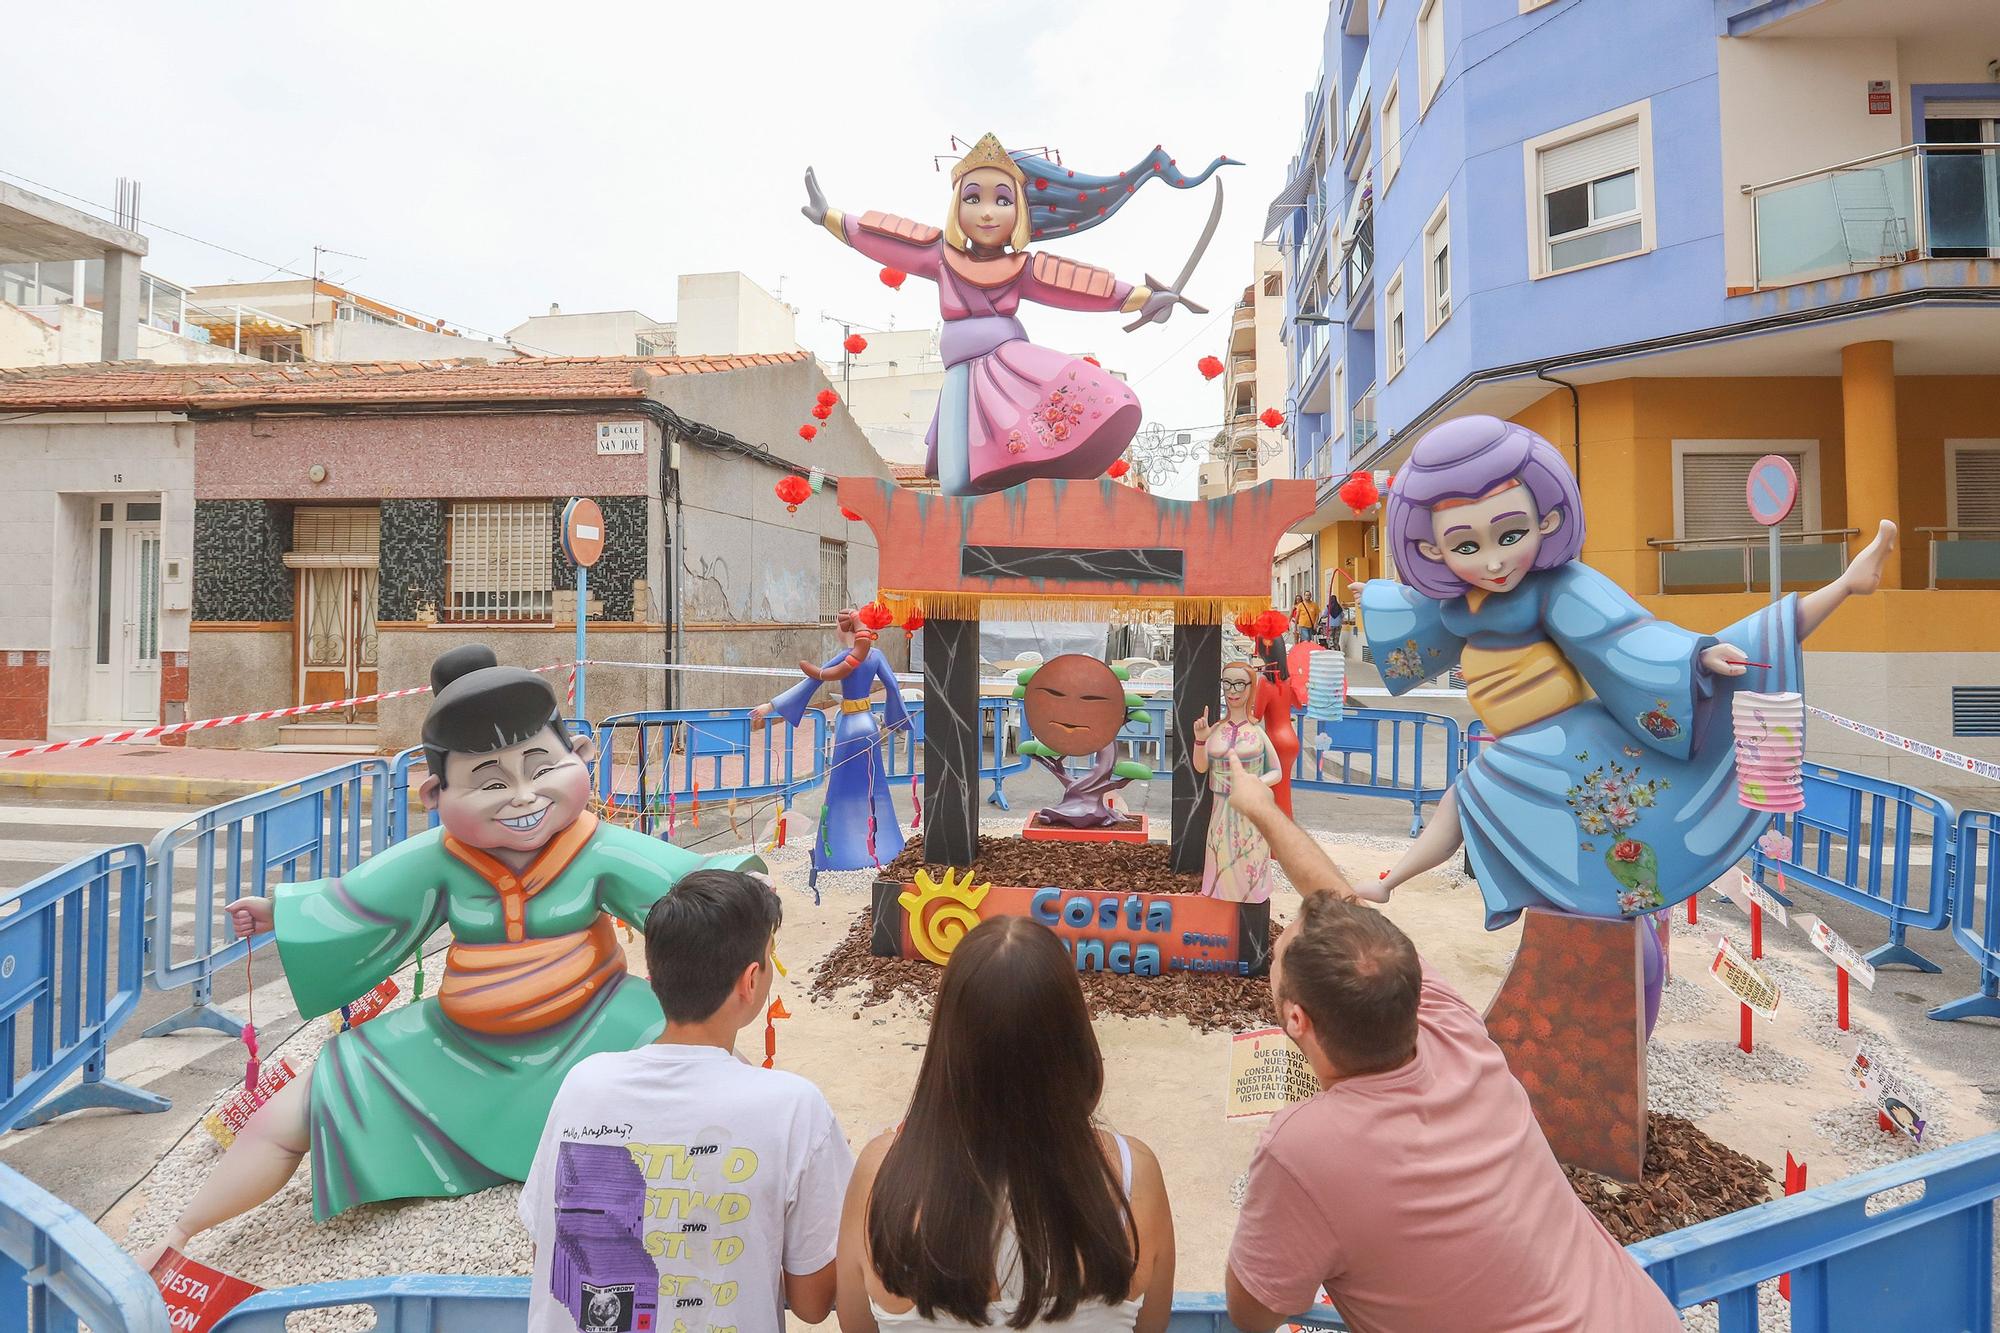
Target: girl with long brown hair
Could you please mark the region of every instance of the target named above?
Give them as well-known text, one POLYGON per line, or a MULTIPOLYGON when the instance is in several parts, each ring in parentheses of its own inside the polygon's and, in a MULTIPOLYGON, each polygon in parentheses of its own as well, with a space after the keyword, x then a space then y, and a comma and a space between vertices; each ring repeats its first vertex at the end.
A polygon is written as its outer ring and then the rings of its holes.
POLYGON ((839 1245, 837 1310, 843 1333, 995 1327, 1160 1332, 1170 1318, 1175 1258, 1171 1213, 1157 1159, 1143 1143, 1096 1127, 1095 1115, 1104 1085, 1101 1055, 1070 957, 1053 931, 1024 917, 995 917, 963 937, 945 969, 926 1051, 906 1119, 865 1148, 848 1189, 839 1245))

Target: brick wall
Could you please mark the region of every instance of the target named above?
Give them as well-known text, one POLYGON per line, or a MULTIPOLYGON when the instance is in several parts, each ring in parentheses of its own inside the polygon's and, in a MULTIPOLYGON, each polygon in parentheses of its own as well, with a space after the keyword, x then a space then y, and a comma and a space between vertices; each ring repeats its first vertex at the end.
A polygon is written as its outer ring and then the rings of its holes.
POLYGON ((11 650, 0 655, 0 737, 36 739, 46 736, 48 720, 49 656, 46 651, 11 650))

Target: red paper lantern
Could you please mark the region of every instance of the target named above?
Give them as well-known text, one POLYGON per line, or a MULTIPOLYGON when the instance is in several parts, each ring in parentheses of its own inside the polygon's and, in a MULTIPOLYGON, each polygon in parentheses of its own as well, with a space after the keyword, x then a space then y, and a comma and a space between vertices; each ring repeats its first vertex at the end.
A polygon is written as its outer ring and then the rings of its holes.
POLYGON ((902 621, 902 628, 908 633, 913 633, 922 628, 925 622, 925 618, 921 613, 913 612, 902 621))
POLYGON ((887 607, 878 602, 872 601, 859 608, 857 613, 859 620, 866 628, 878 631, 892 623, 893 617, 887 607))
POLYGON ((1256 637, 1265 640, 1274 640, 1285 633, 1291 626, 1290 618, 1282 611, 1272 609, 1258 614, 1255 619, 1256 637))
POLYGON ((1355 472, 1337 490, 1338 497, 1358 516, 1378 502, 1380 494, 1371 474, 1366 472, 1355 472))
POLYGON ((857 355, 865 351, 868 345, 867 341, 861 334, 850 334, 844 340, 842 345, 847 353, 851 355, 857 355))
POLYGON ((1239 615, 1235 620, 1234 625, 1239 634, 1246 638, 1256 638, 1256 617, 1252 615, 1239 615))
POLYGON ((788 474, 777 482, 774 488, 777 497, 787 505, 788 512, 796 512, 799 505, 812 495, 810 486, 805 478, 794 474, 788 474))
POLYGON ((1282 426, 1285 419, 1283 414, 1275 408, 1267 408, 1260 415, 1259 419, 1266 428, 1276 429, 1282 426))
POLYGON ((1197 363, 1197 369, 1205 379, 1212 380, 1223 373, 1224 365, 1220 359, 1211 355, 1201 358, 1197 363))
POLYGON ((821 421, 825 421, 832 415, 833 407, 826 404, 815 404, 811 411, 811 415, 821 421))
POLYGON ((891 267, 885 267, 880 270, 879 277, 882 282, 891 289, 900 289, 907 277, 906 273, 891 267))
POLYGON ((818 428, 813 424, 807 423, 801 425, 798 429, 798 434, 801 439, 810 442, 817 436, 818 428))
POLYGON ((1118 458, 1107 469, 1107 475, 1114 479, 1121 478, 1126 475, 1130 468, 1129 462, 1123 458, 1118 458))
POLYGON ((861 516, 843 506, 839 509, 844 520, 851 522, 857 522, 862 521, 861 516))
POLYGON ((839 402, 839 394, 830 388, 823 388, 816 396, 816 404, 831 407, 839 402))

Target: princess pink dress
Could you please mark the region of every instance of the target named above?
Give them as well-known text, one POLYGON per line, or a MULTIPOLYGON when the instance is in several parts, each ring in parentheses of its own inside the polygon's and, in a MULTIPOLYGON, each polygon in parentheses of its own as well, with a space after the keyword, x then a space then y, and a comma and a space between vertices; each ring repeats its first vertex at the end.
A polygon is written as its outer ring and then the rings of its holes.
POLYGON ((1141 421, 1138 399, 1124 382, 1091 362, 1033 344, 1015 314, 1023 299, 1064 310, 1113 312, 1122 309, 1133 287, 1103 270, 1046 254, 1019 252, 984 261, 946 247, 940 229, 878 212, 840 217, 838 230, 849 245, 879 263, 937 282, 944 327, 941 344, 947 379, 929 432, 926 470, 949 496, 996 491, 1033 477, 1085 479, 1097 477, 1127 448, 1141 421))

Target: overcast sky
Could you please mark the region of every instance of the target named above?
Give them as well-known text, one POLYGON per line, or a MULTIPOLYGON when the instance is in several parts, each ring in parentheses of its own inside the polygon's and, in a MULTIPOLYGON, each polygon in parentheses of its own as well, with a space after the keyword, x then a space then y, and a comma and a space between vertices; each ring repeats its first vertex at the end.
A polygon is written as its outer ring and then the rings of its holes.
MULTIPOLYGON (((1051 145, 1080 170, 1123 171, 1159 142, 1186 167, 1223 152, 1247 164, 1227 171, 1223 222, 1188 293, 1213 312, 1124 335, 1118 318, 1023 310, 1035 340, 1099 357, 1132 378, 1150 420, 1195 427, 1221 421, 1221 392, 1194 370, 1202 354, 1224 354, 1228 308, 1251 277, 1252 247, 1301 129, 1327 9, 1309 0, 1026 0, 1012 5, 950 6, 927 0, 774 0, 528 3, 347 0, 337 5, 110 3, 14 6, 7 21, 8 73, 0 85, 0 173, 107 206, 120 174, 141 180, 149 270, 185 284, 267 278, 275 265, 309 274, 315 244, 367 258, 325 257, 326 276, 362 293, 457 326, 498 334, 556 302, 569 312, 632 307, 671 320, 677 273, 740 269, 797 308, 799 340, 826 356, 839 340, 823 313, 881 326, 935 323, 935 288, 917 279, 891 293, 870 264, 803 220, 801 176, 813 164, 832 205, 942 222, 948 184, 931 157, 991 129, 1011 148, 1051 145)), ((1213 186, 1183 193, 1150 185, 1108 224, 1053 247, 1137 282, 1148 271, 1170 282, 1198 237, 1213 186)))

